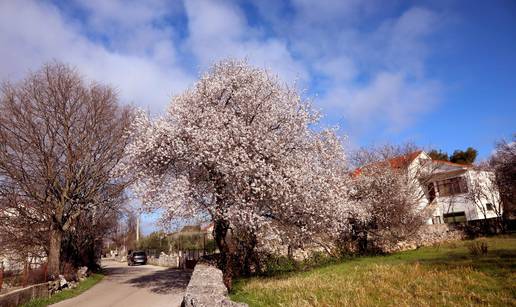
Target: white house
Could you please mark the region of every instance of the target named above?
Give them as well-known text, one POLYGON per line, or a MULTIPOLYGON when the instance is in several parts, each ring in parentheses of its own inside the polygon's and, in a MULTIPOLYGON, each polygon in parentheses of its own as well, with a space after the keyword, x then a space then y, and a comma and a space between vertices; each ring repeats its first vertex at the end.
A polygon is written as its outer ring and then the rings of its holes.
POLYGON ((494 173, 489 171, 481 170, 473 166, 432 159, 425 151, 418 151, 405 156, 393 158, 388 161, 393 168, 408 168, 409 175, 416 180, 421 191, 420 208, 427 211, 432 216, 428 219, 427 224, 437 224, 459 222, 500 217, 502 212, 500 197, 494 179, 494 173))

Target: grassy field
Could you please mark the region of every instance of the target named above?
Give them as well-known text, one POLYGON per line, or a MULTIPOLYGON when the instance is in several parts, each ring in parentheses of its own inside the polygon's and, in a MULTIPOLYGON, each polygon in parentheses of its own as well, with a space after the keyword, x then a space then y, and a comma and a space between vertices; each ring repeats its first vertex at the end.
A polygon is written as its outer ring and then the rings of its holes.
POLYGON ((85 280, 79 283, 75 289, 66 289, 53 295, 49 298, 34 299, 21 306, 26 307, 42 307, 57 303, 64 300, 74 297, 84 292, 92 287, 103 279, 104 275, 100 274, 93 274, 85 280))
POLYGON ((233 300, 247 303, 251 306, 465 306, 478 305, 501 306, 516 306, 516 236, 487 238, 488 250, 487 255, 475 256, 470 253, 468 246, 472 241, 455 242, 436 247, 427 247, 386 256, 362 257, 349 260, 304 272, 291 273, 273 277, 256 277, 238 280, 231 294, 233 300))

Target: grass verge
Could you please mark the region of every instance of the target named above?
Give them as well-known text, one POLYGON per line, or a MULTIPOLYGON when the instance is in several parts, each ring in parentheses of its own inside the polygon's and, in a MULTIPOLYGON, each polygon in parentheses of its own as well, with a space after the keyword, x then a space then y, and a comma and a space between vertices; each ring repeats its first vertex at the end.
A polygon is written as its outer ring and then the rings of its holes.
POLYGON ((99 282, 105 277, 101 274, 92 274, 87 278, 83 281, 79 283, 77 287, 73 289, 66 289, 55 294, 48 298, 41 298, 32 300, 21 306, 25 307, 42 307, 57 303, 61 301, 75 297, 89 289, 99 282))
POLYGON ((434 247, 426 247, 415 250, 383 256, 367 257, 359 257, 336 264, 329 265, 306 272, 299 272, 269 277, 256 277, 237 280, 230 295, 233 300, 247 303, 251 306, 465 306, 478 305, 501 306, 516 306, 516 236, 506 236, 483 239, 489 247, 486 255, 473 255, 470 251, 471 241, 455 242, 434 247))

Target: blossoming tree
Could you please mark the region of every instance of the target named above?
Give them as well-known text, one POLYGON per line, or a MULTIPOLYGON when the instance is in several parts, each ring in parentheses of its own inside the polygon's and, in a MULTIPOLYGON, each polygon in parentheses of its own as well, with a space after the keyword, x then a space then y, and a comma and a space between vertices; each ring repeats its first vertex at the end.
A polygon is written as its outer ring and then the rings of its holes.
POLYGON ((188 218, 200 215, 208 216, 214 223, 214 236, 221 254, 221 263, 224 268, 226 286, 231 286, 232 267, 231 262, 233 237, 245 238, 252 249, 268 240, 277 239, 283 244, 298 244, 322 233, 337 233, 344 220, 338 217, 345 214, 346 177, 345 156, 339 139, 333 130, 316 131, 310 127, 317 123, 319 116, 295 89, 283 84, 265 70, 253 67, 242 61, 225 61, 214 65, 193 87, 174 98, 165 116, 152 120, 142 112, 134 122, 125 170, 137 175, 134 190, 147 209, 162 209, 164 223, 176 218, 188 218))

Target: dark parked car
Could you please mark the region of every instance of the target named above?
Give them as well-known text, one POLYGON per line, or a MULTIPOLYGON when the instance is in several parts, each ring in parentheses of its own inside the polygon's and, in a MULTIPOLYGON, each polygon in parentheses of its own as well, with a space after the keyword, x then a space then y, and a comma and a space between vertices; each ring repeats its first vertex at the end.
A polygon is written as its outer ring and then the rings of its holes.
POLYGON ((129 267, 130 266, 137 264, 141 264, 145 265, 147 262, 147 256, 145 252, 146 251, 133 251, 128 255, 127 259, 129 267))

